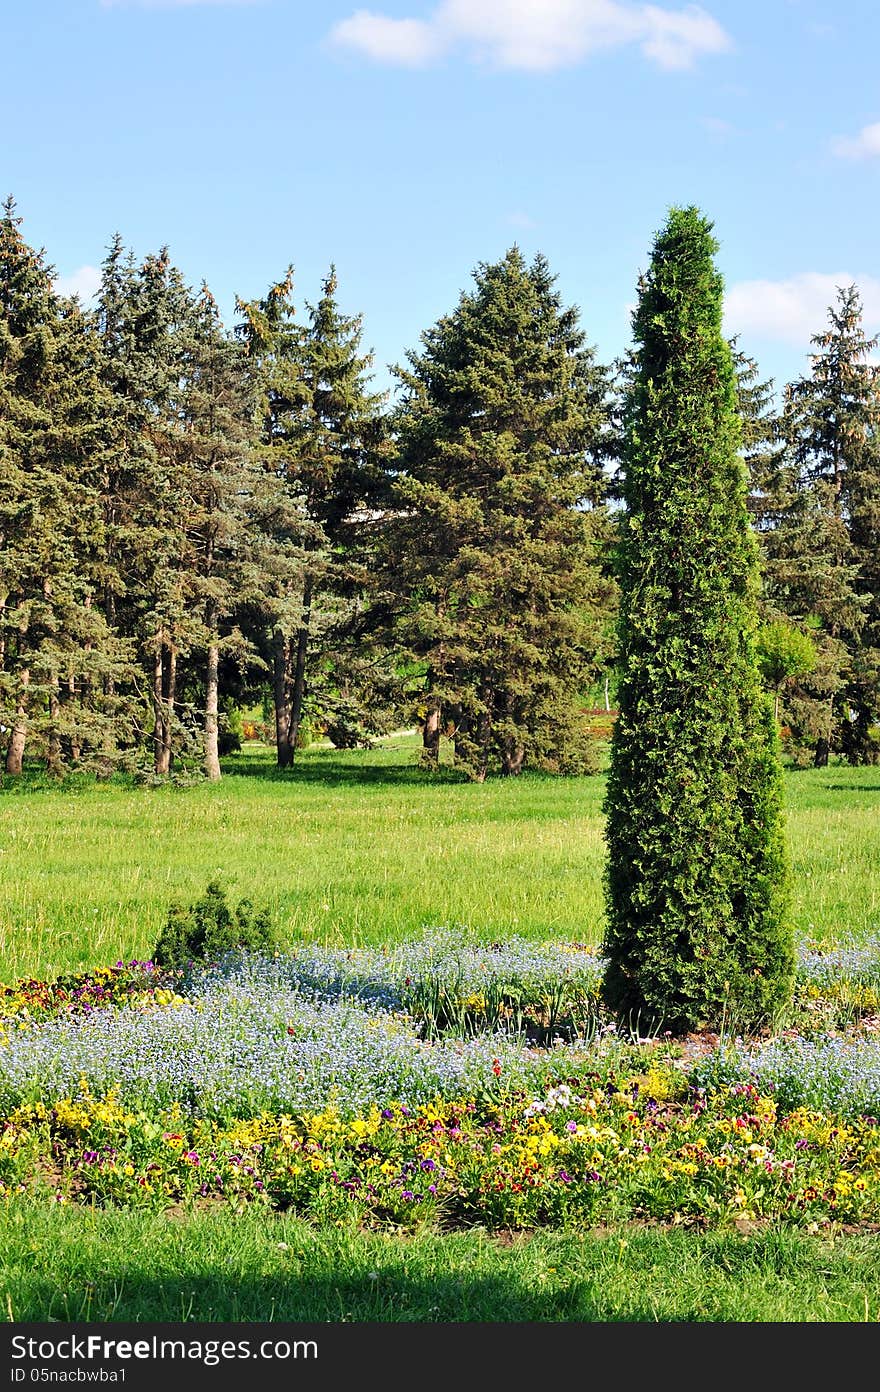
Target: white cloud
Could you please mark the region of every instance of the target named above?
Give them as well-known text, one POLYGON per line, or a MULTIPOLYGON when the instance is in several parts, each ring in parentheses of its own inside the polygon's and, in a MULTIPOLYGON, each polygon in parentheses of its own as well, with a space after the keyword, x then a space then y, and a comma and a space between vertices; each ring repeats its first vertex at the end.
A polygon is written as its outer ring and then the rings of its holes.
POLYGON ((431 24, 415 19, 392 19, 363 9, 335 26, 331 36, 334 42, 358 50, 373 60, 403 66, 420 67, 439 55, 443 47, 442 38, 431 24))
POLYGON ((690 68, 699 55, 724 52, 733 46, 728 35, 713 17, 697 6, 671 11, 652 4, 634 4, 619 0, 443 0, 427 19, 394 19, 363 9, 333 27, 330 36, 332 43, 359 51, 375 61, 409 66, 424 65, 446 53, 464 49, 471 61, 485 61, 502 68, 541 71, 574 66, 594 51, 637 44, 646 58, 664 69, 690 68))
POLYGON ((838 287, 856 284, 860 292, 866 326, 880 325, 880 279, 867 275, 858 276, 843 272, 836 274, 806 272, 781 280, 752 280, 734 284, 725 296, 725 330, 728 334, 743 333, 808 348, 811 335, 824 331, 829 307, 836 303, 838 287))
POLYGON ((840 158, 852 160, 858 160, 876 157, 880 156, 880 122, 867 125, 854 137, 842 137, 832 141, 832 152, 840 158))
POLYGON ((101 270, 91 265, 85 265, 69 275, 56 278, 54 288, 57 294, 61 296, 69 296, 78 295, 83 304, 87 303, 99 289, 101 282, 101 270))

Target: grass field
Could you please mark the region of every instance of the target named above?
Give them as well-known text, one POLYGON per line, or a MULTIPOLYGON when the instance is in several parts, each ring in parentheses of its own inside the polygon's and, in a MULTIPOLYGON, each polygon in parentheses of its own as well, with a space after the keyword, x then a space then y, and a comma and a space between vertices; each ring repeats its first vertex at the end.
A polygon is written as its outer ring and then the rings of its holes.
POLYGON ((880 1317, 880 1280, 874 1235, 808 1235, 771 1230, 749 1234, 637 1229, 572 1236, 540 1232, 503 1241, 479 1231, 405 1238, 313 1226, 284 1216, 201 1214, 184 1221, 129 1211, 29 1207, 0 1208, 0 1296, 7 1318, 32 1321, 63 1320, 376 1321, 697 1321, 876 1322, 880 1317), (41 1258, 51 1252, 51 1269, 41 1258))
MULTIPOLYGON (((293 771, 278 775, 267 750, 254 746, 227 762, 221 785, 141 789, 123 781, 50 784, 38 773, 0 783, 0 980, 60 973, 149 955, 171 902, 195 900, 211 878, 272 907, 282 940, 335 945, 395 944, 429 925, 467 924, 488 941, 519 937, 597 943, 602 936, 602 778, 560 779, 532 776, 478 786, 417 770, 414 737, 398 735, 371 752, 304 751, 293 771)), ((454 1232, 419 1229, 405 1236, 251 1209, 145 1211, 125 1206, 51 1202, 43 1192, 7 1192, 0 1209, 0 1304, 8 1320, 423 1321, 674 1321, 851 1322, 880 1320, 880 1288, 874 1231, 792 1229, 767 1220, 714 1230, 629 1224, 574 1233, 547 1230, 492 1235, 480 1227, 454 1232)), ((797 934, 825 945, 876 934, 880 920, 880 771, 840 766, 785 774, 797 934)))
MULTIPOLYGON (((278 774, 267 751, 255 745, 227 762, 221 785, 150 789, 88 781, 56 787, 37 777, 18 783, 0 779, 0 981, 31 974, 44 976, 149 954, 172 900, 192 901, 212 878, 273 907, 283 939, 338 944, 393 943, 429 925, 468 924, 487 939, 512 935, 597 943, 602 934, 602 777, 567 779, 532 776, 474 786, 445 775, 434 779, 415 768, 415 739, 402 735, 369 752, 304 751, 293 772, 278 774)), ((797 931, 823 942, 866 936, 880 922, 880 770, 841 766, 787 773, 786 787, 797 931)))

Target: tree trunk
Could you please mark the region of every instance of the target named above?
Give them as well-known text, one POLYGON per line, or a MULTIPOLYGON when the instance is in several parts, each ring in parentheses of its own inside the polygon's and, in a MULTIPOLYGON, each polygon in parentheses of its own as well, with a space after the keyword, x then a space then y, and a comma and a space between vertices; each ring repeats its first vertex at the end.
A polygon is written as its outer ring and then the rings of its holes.
POLYGON ((424 763, 436 767, 439 762, 439 758, 441 723, 441 703, 432 697, 425 718, 422 736, 423 740, 422 758, 424 763))
POLYGON ((506 745, 502 755, 502 762, 501 771, 503 776, 519 776, 522 771, 525 754, 525 749, 510 740, 506 745))
POLYGON ((63 771, 62 759, 61 740, 58 728, 61 708, 60 700, 57 688, 53 685, 49 695, 49 708, 50 724, 46 767, 49 774, 56 777, 60 777, 63 771))
POLYGON ((154 723, 154 769, 158 776, 166 776, 170 773, 172 756, 172 739, 171 730, 176 684, 176 651, 166 643, 165 635, 160 633, 158 643, 153 675, 154 723))
POLYGON ((7 750, 5 769, 6 773, 15 776, 22 775, 23 761, 27 732, 27 717, 26 696, 30 681, 29 669, 23 669, 19 676, 20 690, 15 721, 7 750))
POLYGON ((176 698, 177 666, 177 651, 174 646, 170 646, 168 660, 168 693, 166 705, 165 743, 166 751, 165 761, 167 773, 171 770, 173 755, 172 745, 173 741, 173 717, 176 698))
POLYGON ((273 686, 277 756, 277 764, 279 768, 288 768, 292 760, 292 751, 290 741, 291 709, 290 690, 290 645, 286 637, 280 629, 276 629, 273 642, 273 686))
POLYGON ((154 770, 157 775, 166 773, 168 769, 163 767, 165 742, 163 727, 163 684, 164 654, 163 643, 161 636, 157 639, 153 670, 153 695, 154 717, 153 737, 154 755, 154 770))
POLYGON ((480 696, 485 708, 477 717, 476 742, 477 749, 473 775, 475 782, 483 783, 487 775, 489 760, 491 733, 492 729, 491 708, 491 694, 487 691, 483 691, 480 696))
POLYGON ((302 620, 297 636, 292 697, 289 740, 290 750, 290 763, 294 760, 297 738, 301 721, 305 690, 306 662, 310 628, 313 585, 311 576, 307 575, 304 582, 302 620))
MULTIPOLYGON (((207 778, 212 781, 218 781, 221 777, 218 743, 219 673, 219 645, 215 642, 210 642, 208 649, 207 660, 204 768, 207 778)), ((209 627, 214 626, 209 621, 209 627)))
POLYGON ((470 733, 470 720, 463 712, 459 712, 453 737, 454 745, 454 756, 457 763, 466 762, 468 738, 470 733))
MULTIPOLYGON (((74 730, 69 739, 69 746, 71 762, 75 764, 79 762, 82 751, 80 731, 74 730)), ((73 703, 77 696, 76 677, 72 667, 67 680, 68 702, 73 703)), ((84 679, 83 686, 83 701, 85 698, 86 684, 84 679)))

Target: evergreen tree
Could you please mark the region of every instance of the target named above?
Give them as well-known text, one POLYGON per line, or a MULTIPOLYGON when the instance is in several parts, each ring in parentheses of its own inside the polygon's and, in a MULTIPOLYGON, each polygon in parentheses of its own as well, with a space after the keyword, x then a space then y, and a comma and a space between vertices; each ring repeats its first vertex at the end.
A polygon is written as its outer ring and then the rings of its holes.
POLYGON ((409 369, 397 369, 405 392, 395 421, 398 446, 394 506, 386 537, 390 589, 396 599, 398 639, 409 659, 423 667, 424 759, 436 764, 442 728, 453 732, 457 762, 477 781, 492 767, 517 775, 527 760, 567 771, 582 769, 589 756, 581 698, 596 674, 612 586, 601 567, 609 530, 601 462, 608 446, 608 375, 585 344, 576 309, 563 306, 547 264, 539 255, 530 266, 515 247, 498 264, 477 267, 474 290, 463 294, 456 309, 422 335, 422 351, 409 354, 409 369))
POLYGON ((786 394, 786 428, 792 449, 799 489, 809 496, 814 554, 833 560, 837 570, 847 575, 852 589, 845 607, 840 596, 825 592, 829 637, 839 650, 838 678, 829 694, 827 730, 816 743, 816 763, 827 763, 836 722, 840 746, 852 762, 874 761, 880 754, 880 741, 874 732, 880 717, 880 483, 880 375, 869 357, 879 341, 864 334, 860 297, 855 285, 839 289, 837 304, 829 309, 829 328, 811 338, 815 349, 810 373, 790 385, 786 394))
POLYGON ((185 396, 189 386, 186 358, 193 310, 191 293, 164 248, 137 265, 115 238, 105 263, 98 311, 104 350, 104 380, 113 400, 106 424, 104 503, 106 539, 105 611, 119 633, 132 644, 142 665, 148 704, 135 699, 133 691, 127 692, 136 749, 150 741, 154 774, 164 778, 171 770, 175 735, 182 736, 178 698, 180 667, 192 644, 192 618, 188 611, 186 540, 189 506, 182 459, 186 454, 187 414, 185 396))
POLYGON ((310 663, 320 662, 321 649, 339 643, 349 617, 349 604, 370 578, 358 558, 359 536, 369 519, 364 507, 374 492, 378 475, 376 459, 382 436, 381 397, 367 390, 371 355, 361 353, 361 318, 340 314, 335 271, 332 267, 317 304, 309 307, 308 323, 298 326, 293 319, 291 275, 258 304, 241 305, 246 317, 245 332, 253 353, 263 360, 265 378, 264 443, 269 467, 284 481, 292 504, 300 509, 300 570, 292 591, 274 618, 274 685, 278 763, 284 768, 294 760, 308 689, 310 663))
POLYGON ((203 733, 203 768, 210 781, 220 779, 219 732, 221 658, 225 656, 245 664, 252 656, 251 646, 235 619, 238 612, 260 594, 266 543, 262 521, 267 501, 265 476, 252 449, 253 385, 247 372, 243 344, 223 331, 215 301, 205 286, 191 303, 181 351, 177 414, 180 425, 175 485, 184 505, 183 548, 178 562, 183 602, 177 630, 178 644, 198 658, 200 670, 194 684, 203 733))
POLYGON ((113 715, 89 697, 102 673, 125 668, 125 658, 94 604, 100 561, 99 428, 104 402, 100 388, 98 347, 92 323, 75 302, 60 300, 53 291, 51 267, 23 241, 11 199, 0 222, 0 499, 0 721, 9 732, 6 772, 20 774, 28 739, 55 773, 69 760, 82 761, 85 745, 89 759, 103 768, 113 743, 113 715))
POLYGON ((302 494, 296 483, 296 456, 289 439, 289 422, 307 396, 302 380, 301 329, 296 321, 293 299, 293 267, 289 267, 284 279, 270 287, 265 299, 236 303, 242 319, 236 330, 245 347, 258 387, 258 438, 266 471, 283 485, 283 506, 278 507, 273 528, 279 553, 288 559, 265 586, 262 605, 255 610, 256 621, 263 623, 268 634, 278 767, 288 767, 293 760, 295 743, 291 741, 292 691, 297 649, 296 636, 302 624, 307 565, 312 564, 327 545, 322 530, 309 524, 302 494))
POLYGON ((721 335, 722 282, 713 264, 711 225, 694 208, 674 209, 656 240, 634 318, 636 372, 625 405, 625 515, 620 549, 622 674, 607 796, 608 884, 607 968, 603 988, 606 1002, 624 1017, 681 1031, 729 1016, 746 1025, 762 1021, 787 999, 794 967, 780 803, 781 777, 772 708, 760 685, 755 648, 758 585, 757 548, 748 520, 734 369, 729 346, 721 335))
POLYGON ((857 567, 853 564, 847 531, 839 515, 829 507, 825 484, 805 478, 796 460, 784 417, 774 407, 772 382, 760 382, 756 363, 735 350, 738 403, 742 429, 742 445, 750 486, 748 502, 760 546, 763 584, 759 600, 759 614, 765 626, 789 625, 814 649, 815 661, 785 682, 779 714, 786 727, 787 747, 795 763, 826 760, 836 732, 835 699, 843 689, 849 646, 861 628, 863 606, 856 589, 857 567))

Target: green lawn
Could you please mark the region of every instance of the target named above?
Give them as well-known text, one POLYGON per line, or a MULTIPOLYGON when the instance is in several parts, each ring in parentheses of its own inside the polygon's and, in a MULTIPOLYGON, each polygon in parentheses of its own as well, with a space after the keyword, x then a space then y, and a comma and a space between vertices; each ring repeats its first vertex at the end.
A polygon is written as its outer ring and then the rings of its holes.
POLYGON ((128 1211, 49 1207, 12 1200, 0 1212, 0 1303, 15 1321, 79 1320, 378 1321, 749 1321, 846 1322, 880 1320, 880 1277, 874 1235, 805 1235, 768 1229, 747 1234, 638 1229, 572 1236, 540 1233, 503 1242, 480 1231, 406 1238, 329 1227, 320 1229, 289 1217, 206 1213, 186 1219, 128 1211))
MULTIPOLYGON (((415 768, 415 739, 398 736, 372 752, 304 751, 292 772, 278 775, 268 752, 255 746, 228 761, 221 785, 152 789, 87 781, 55 788, 37 776, 19 784, 0 778, 0 980, 65 971, 149 954, 171 901, 190 901, 214 877, 274 908, 283 936, 338 944, 391 942, 435 924, 469 924, 487 937, 525 936, 596 942, 602 933, 602 777, 567 779, 532 776, 472 786, 445 775, 434 779, 415 768)), ((875 932, 880 916, 880 770, 838 766, 786 774, 797 929, 825 941, 875 932)))

